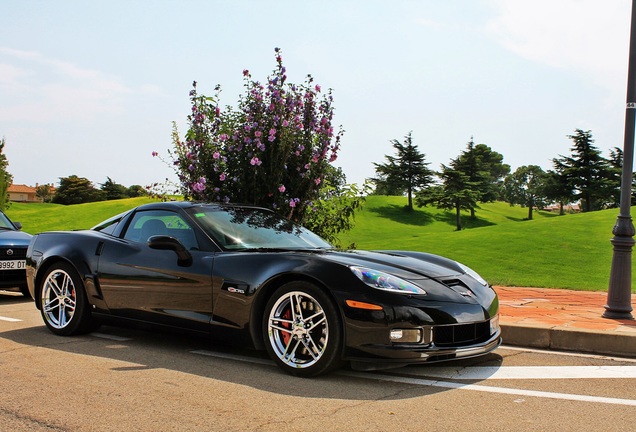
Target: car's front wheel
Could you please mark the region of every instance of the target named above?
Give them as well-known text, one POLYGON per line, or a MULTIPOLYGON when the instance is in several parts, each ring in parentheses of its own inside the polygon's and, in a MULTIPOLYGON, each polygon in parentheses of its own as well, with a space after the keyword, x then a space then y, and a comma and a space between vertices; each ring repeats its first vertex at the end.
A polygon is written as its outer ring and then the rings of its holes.
POLYGON ((341 363, 340 352, 342 341, 342 333, 339 315, 331 299, 320 289, 314 285, 304 282, 291 282, 277 289, 267 303, 263 319, 264 336, 268 353, 282 369, 293 375, 307 377, 321 375, 338 367, 341 363))
POLYGON ((91 315, 83 284, 78 274, 70 264, 61 262, 55 264, 46 271, 39 290, 41 305, 41 314, 46 325, 53 333, 64 336, 89 332, 96 328, 91 315))

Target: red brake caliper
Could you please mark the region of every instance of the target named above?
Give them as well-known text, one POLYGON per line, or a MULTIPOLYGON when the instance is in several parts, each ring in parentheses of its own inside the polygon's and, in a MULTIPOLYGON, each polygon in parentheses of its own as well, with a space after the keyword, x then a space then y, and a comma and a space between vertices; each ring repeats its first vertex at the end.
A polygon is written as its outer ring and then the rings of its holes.
MULTIPOLYGON (((291 338, 291 332, 283 332, 281 336, 284 343, 286 347, 288 343, 291 338)), ((292 314, 291 313, 291 309, 287 308, 283 314, 281 314, 281 318, 287 320, 291 319, 292 314)), ((283 322, 285 323, 281 323, 281 326, 287 329, 291 329, 291 324, 288 322, 283 322)))

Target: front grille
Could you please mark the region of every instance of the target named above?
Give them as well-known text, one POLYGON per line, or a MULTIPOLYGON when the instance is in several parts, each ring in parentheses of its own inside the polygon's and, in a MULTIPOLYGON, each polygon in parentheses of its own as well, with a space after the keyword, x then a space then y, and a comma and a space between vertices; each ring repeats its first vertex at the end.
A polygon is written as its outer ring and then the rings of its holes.
POLYGON ((433 329, 433 341, 435 345, 440 347, 451 346, 463 346, 483 342, 490 338, 490 321, 484 321, 477 323, 435 326, 433 329))
POLYGON ((26 258, 27 248, 25 247, 0 247, 0 260, 11 260, 24 259, 26 258), (12 254, 7 253, 11 249, 12 254))
MULTIPOLYGON (((0 286, 8 287, 21 286, 26 285, 26 271, 22 269, 20 270, 0 270, 0 286)), ((26 259, 27 247, 0 247, 0 260, 22 260, 26 259), (11 255, 7 252, 11 250, 11 255)))

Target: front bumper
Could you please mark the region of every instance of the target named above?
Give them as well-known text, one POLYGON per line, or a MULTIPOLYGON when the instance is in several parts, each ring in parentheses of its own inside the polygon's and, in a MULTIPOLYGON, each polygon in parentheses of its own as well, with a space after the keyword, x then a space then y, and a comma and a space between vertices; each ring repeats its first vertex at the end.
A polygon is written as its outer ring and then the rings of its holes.
POLYGON ((358 310, 348 307, 343 308, 345 335, 343 358, 364 369, 376 369, 381 367, 441 361, 479 356, 493 351, 502 343, 498 309, 498 300, 493 290, 492 295, 470 302, 461 303, 398 297, 389 297, 391 302, 373 302, 382 306, 382 310, 358 310))

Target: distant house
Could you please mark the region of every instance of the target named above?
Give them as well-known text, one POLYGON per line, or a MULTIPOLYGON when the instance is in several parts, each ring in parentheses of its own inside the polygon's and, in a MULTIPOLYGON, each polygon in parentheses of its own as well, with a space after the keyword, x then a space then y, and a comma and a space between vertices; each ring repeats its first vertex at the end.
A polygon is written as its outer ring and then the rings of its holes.
MULTIPOLYGON (((35 187, 19 184, 11 184, 8 189, 9 197, 9 201, 16 202, 22 202, 26 203, 37 202, 43 202, 42 198, 37 197, 36 193, 38 185, 35 187)), ((55 190, 54 186, 50 186, 52 195, 55 190)))

